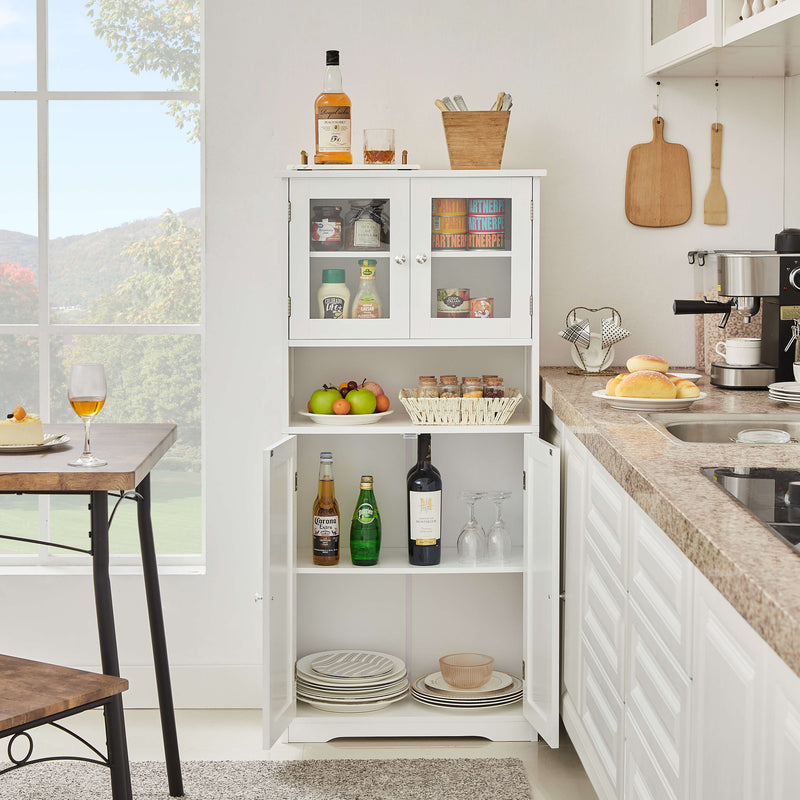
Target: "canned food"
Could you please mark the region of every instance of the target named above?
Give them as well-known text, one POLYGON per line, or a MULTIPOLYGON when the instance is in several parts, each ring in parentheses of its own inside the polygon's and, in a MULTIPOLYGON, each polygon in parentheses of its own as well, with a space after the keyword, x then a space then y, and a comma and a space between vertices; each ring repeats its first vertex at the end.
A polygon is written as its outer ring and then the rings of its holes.
POLYGON ((432 202, 432 232, 431 247, 437 249, 465 249, 467 245, 467 200, 463 198, 435 198, 432 202))
POLYGON ((444 289, 437 289, 437 317, 444 318, 468 318, 470 311, 470 302, 469 289, 444 289))
POLYGON ((504 235, 505 200, 501 198, 471 198, 469 202, 467 221, 468 227, 468 248, 473 249, 503 249, 505 244, 504 235))
POLYGON ((493 298, 483 298, 474 298, 470 300, 470 318, 493 318, 493 298))

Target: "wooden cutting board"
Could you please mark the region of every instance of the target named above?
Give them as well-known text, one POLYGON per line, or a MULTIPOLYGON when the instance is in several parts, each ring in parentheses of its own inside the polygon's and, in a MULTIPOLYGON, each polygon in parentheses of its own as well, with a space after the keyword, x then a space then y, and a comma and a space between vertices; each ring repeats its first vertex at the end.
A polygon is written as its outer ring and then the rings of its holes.
POLYGON ((692 205, 691 182, 688 152, 684 146, 664 141, 664 118, 656 116, 653 120, 653 138, 651 142, 632 146, 628 157, 625 192, 625 210, 628 220, 635 225, 650 227, 669 227, 685 223, 691 215, 692 205))

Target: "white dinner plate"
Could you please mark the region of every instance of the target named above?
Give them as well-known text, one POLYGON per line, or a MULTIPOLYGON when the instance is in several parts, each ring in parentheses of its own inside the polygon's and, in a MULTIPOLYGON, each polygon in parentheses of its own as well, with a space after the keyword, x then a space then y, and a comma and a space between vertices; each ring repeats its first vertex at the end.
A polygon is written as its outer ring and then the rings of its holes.
POLYGON ((441 672, 435 672, 425 676, 423 679, 426 686, 431 689, 446 693, 451 696, 469 696, 490 694, 512 685, 512 676, 503 672, 493 671, 487 683, 480 687, 475 689, 463 689, 452 686, 445 681, 441 672))
POLYGON ((394 667, 392 660, 383 654, 370 652, 346 650, 332 651, 320 656, 312 662, 311 666, 314 672, 327 676, 345 678, 375 677, 384 675, 393 671, 394 667))
POLYGON ((595 371, 599 372, 606 368, 613 362, 614 356, 614 346, 609 346, 607 350, 601 346, 601 333, 590 333, 590 345, 585 349, 580 348, 580 352, 574 343, 570 350, 573 362, 581 369, 585 369, 591 372, 595 371))
MULTIPOLYGON (((296 664, 296 672, 306 682, 322 688, 327 688, 336 686, 361 687, 369 687, 378 684, 388 684, 400 679, 406 672, 405 663, 400 659, 387 653, 373 653, 379 656, 383 656, 391 660, 393 666, 391 672, 379 676, 348 678, 335 677, 322 675, 313 670, 312 663, 319 658, 340 651, 325 651, 310 654, 299 659, 296 664)), ((359 651, 369 653, 372 651, 359 651)))
POLYGON ((348 697, 375 696, 390 696, 403 689, 408 687, 408 680, 406 674, 400 679, 387 684, 379 684, 374 686, 362 687, 318 686, 307 682, 298 675, 296 679, 297 690, 302 694, 321 698, 334 698, 342 700, 348 697))
POLYGON ((592 396, 602 399, 615 409, 643 411, 641 410, 652 410, 667 411, 688 409, 695 401, 705 399, 708 395, 702 391, 697 397, 668 399, 664 398, 640 398, 608 396, 604 389, 592 392, 592 396))
POLYGON ((695 373, 685 373, 673 372, 668 370, 667 375, 671 375, 678 378, 690 380, 695 381, 703 377, 701 374, 695 373))
POLYGON ((375 711, 385 708, 394 703, 401 701, 406 697, 407 693, 405 692, 397 697, 383 700, 365 702, 360 704, 356 703, 344 703, 328 702, 311 699, 297 698, 320 710, 341 713, 361 713, 375 711))
POLYGON ((411 685, 412 696, 423 701, 444 706, 463 707, 480 707, 500 704, 521 698, 523 687, 523 682, 521 678, 510 674, 511 683, 502 689, 486 694, 465 694, 455 695, 450 692, 446 694, 442 690, 434 689, 426 685, 426 675, 417 679, 411 685))
POLYGON ((800 398, 800 382, 777 382, 770 384, 767 388, 771 391, 775 391, 792 394, 800 398))
POLYGON ((65 434, 51 434, 45 436, 43 442, 37 445, 0 445, 0 453, 32 453, 52 448, 70 442, 70 437, 65 434))
POLYGON ((337 426, 363 425, 376 423, 385 417, 393 413, 393 408, 383 412, 377 412, 370 414, 314 414, 307 411, 298 411, 300 415, 308 418, 313 422, 324 425, 337 426))
POLYGON ((332 692, 319 691, 305 688, 298 685, 296 692, 298 698, 317 700, 328 702, 351 704, 390 699, 406 693, 409 688, 408 680, 404 680, 398 685, 390 689, 384 689, 356 694, 339 694, 332 692))

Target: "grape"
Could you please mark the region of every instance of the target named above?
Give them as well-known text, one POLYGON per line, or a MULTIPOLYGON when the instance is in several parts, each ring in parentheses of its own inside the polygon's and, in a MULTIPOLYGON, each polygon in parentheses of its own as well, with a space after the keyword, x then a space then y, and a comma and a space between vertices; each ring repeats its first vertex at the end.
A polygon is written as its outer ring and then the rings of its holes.
POLYGON ((346 398, 346 396, 350 390, 348 387, 349 386, 345 386, 339 390, 343 398, 346 398))
POLYGON ((352 380, 348 382, 348 390, 350 391, 354 390, 358 388, 358 385, 356 381, 352 380))

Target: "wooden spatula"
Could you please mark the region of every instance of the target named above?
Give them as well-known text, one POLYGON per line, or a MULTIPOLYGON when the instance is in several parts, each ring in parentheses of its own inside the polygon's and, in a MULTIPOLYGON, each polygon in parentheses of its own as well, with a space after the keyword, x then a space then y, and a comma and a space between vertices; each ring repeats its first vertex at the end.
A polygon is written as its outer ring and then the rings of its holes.
POLYGON ((628 220, 635 225, 650 227, 665 227, 683 224, 690 218, 692 209, 691 180, 688 153, 684 146, 664 141, 664 119, 656 116, 653 120, 653 138, 651 142, 632 146, 628 158, 625 193, 625 209, 628 220))
POLYGON ((709 188, 705 197, 704 206, 704 223, 710 225, 725 225, 727 221, 727 209, 726 198, 720 180, 722 129, 722 124, 716 123, 711 126, 711 178, 709 188))

